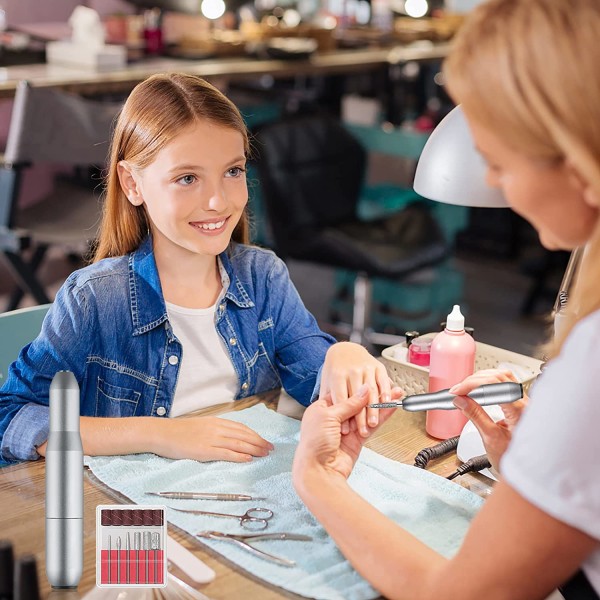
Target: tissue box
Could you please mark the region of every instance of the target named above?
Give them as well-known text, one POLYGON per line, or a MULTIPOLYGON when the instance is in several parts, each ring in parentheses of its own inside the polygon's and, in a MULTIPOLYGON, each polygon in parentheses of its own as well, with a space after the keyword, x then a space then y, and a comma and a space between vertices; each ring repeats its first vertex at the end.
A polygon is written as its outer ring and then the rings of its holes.
POLYGON ((47 43, 46 50, 46 59, 49 64, 60 64, 70 66, 88 67, 96 70, 103 71, 124 67, 127 61, 127 50, 125 46, 113 45, 106 45, 99 47, 88 46, 66 41, 56 41, 47 43))

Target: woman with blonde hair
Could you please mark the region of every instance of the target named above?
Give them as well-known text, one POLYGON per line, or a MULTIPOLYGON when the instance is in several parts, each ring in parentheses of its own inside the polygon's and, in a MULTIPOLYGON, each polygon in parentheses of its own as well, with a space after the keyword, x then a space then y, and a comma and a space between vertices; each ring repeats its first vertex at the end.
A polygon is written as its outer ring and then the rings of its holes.
POLYGON ((352 491, 346 481, 365 441, 351 433, 343 436, 339 425, 368 403, 365 387, 345 405, 335 405, 323 397, 306 411, 294 466, 294 483, 299 494, 358 571, 387 598, 418 600, 441 598, 467 600, 491 599, 530 600, 545 597, 559 585, 566 598, 593 599, 600 593, 600 471, 598 467, 600 406, 596 368, 600 365, 600 79, 600 2, 596 0, 491 0, 477 7, 457 36, 444 70, 451 95, 462 106, 477 147, 488 166, 488 184, 501 189, 512 208, 535 227, 545 248, 571 249, 586 245, 586 251, 569 304, 572 319, 561 335, 549 345, 551 359, 534 387, 528 407, 516 407, 502 424, 493 423, 479 405, 464 395, 478 385, 507 379, 506 372, 479 372, 453 388, 457 406, 474 422, 481 434, 493 464, 499 468, 502 478, 472 524, 461 547, 451 560, 442 557, 389 520, 352 491))
MULTIPOLYGON (((0 391, 0 464, 35 459, 46 452, 49 383, 58 370, 72 370, 81 389, 81 431, 84 453, 106 455, 151 452, 167 457, 246 462, 269 454, 274 446, 245 425, 214 417, 169 418, 280 387, 305 406, 322 390, 331 390, 340 403, 364 383, 388 398, 393 394, 384 367, 357 344, 339 343, 321 331, 303 304, 283 263, 272 252, 248 245, 246 161, 250 149, 245 124, 236 106, 213 86, 197 77, 182 74, 154 75, 133 89, 116 123, 111 149, 104 215, 94 263, 72 274, 61 288, 36 340, 22 350, 0 391)), ((378 411, 362 411, 354 423, 365 437, 378 411)))

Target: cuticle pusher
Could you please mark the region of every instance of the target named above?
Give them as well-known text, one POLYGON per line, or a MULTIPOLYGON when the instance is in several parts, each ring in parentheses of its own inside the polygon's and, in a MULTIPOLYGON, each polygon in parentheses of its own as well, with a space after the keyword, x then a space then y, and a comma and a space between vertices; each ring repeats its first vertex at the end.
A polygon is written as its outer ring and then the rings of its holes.
POLYGON ((267 498, 257 497, 251 495, 234 493, 230 494, 226 493, 185 492, 175 491, 161 491, 159 492, 144 492, 148 495, 152 495, 172 499, 202 499, 209 500, 232 501, 264 500, 267 498))

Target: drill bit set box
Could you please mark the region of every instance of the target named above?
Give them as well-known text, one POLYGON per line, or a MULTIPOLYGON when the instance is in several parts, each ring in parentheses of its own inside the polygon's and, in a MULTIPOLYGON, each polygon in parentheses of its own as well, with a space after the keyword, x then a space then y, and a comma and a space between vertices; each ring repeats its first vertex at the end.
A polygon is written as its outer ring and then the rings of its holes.
POLYGON ((167 561, 166 552, 167 524, 164 506, 128 505, 99 505, 96 510, 96 583, 98 587, 165 587, 167 580, 167 561))

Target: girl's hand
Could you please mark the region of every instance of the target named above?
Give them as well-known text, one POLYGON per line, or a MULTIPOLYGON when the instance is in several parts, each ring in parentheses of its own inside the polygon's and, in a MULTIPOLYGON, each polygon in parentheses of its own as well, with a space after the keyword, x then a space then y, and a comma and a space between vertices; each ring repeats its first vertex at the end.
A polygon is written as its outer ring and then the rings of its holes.
POLYGON ((515 402, 499 405, 504 413, 504 419, 495 423, 482 407, 466 395, 475 388, 485 384, 498 383, 510 381, 517 381, 511 371, 494 369, 490 369, 477 372, 451 388, 450 392, 457 395, 454 404, 462 411, 465 416, 471 420, 481 435, 490 463, 497 470, 501 458, 508 446, 512 437, 512 430, 519 420, 528 401, 527 395, 515 402))
POLYGON ((224 460, 234 462, 249 462, 254 457, 267 456, 274 446, 245 425, 225 419, 213 417, 188 417, 164 420, 156 429, 159 433, 153 451, 162 456, 175 459, 191 459, 202 461, 224 460))
MULTIPOLYGON (((342 424, 362 411, 369 400, 369 385, 363 384, 356 393, 344 402, 333 404, 330 395, 322 397, 306 409, 302 420, 300 441, 294 457, 293 474, 294 478, 297 482, 312 468, 328 474, 348 478, 366 439, 355 430, 342 436, 342 424)), ((383 423, 393 413, 394 409, 381 410, 379 422, 383 423)), ((392 397, 398 400, 403 394, 399 388, 393 388, 392 397)))
MULTIPOLYGON (((365 348, 357 344, 349 342, 339 342, 328 350, 321 375, 320 398, 330 395, 332 403, 336 404, 347 401, 349 397, 356 394, 363 384, 368 385, 368 404, 382 402, 389 402, 391 397, 391 384, 384 365, 369 354, 365 348)), ((353 430, 358 428, 359 434, 365 438, 369 436, 369 429, 377 426, 379 422, 379 409, 362 408, 354 418, 352 425, 353 430)), ((342 427, 342 434, 346 435, 351 431, 351 422, 345 422, 342 427)))

